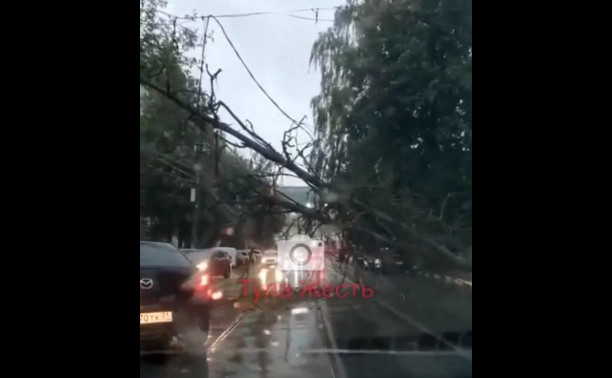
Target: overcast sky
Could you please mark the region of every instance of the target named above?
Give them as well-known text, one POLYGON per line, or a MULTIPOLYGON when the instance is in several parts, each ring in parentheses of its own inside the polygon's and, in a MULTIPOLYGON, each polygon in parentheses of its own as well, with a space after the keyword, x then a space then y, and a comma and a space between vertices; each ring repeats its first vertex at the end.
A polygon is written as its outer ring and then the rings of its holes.
MULTIPOLYGON (((306 114, 308 124, 314 123, 309 101, 319 93, 320 73, 309 65, 311 48, 318 35, 332 25, 332 22, 302 20, 282 15, 259 15, 248 17, 219 19, 238 51, 257 79, 272 98, 293 118, 298 120, 306 114)), ((217 25, 211 21, 209 27, 213 32, 214 43, 209 41, 206 47, 206 62, 213 73, 219 68, 223 70, 218 79, 218 83, 215 89, 217 97, 222 100, 242 119, 249 119, 254 125, 257 132, 280 150, 282 134, 290 125, 290 121, 270 102, 251 79, 231 48, 217 25)), ((309 8, 324 8, 343 5, 344 0, 170 0, 166 11, 181 16, 197 11, 198 15, 215 15, 260 12, 272 12, 285 13, 295 10, 309 8)), ((334 10, 319 10, 319 19, 333 19, 334 10)), ((304 185, 301 180, 285 177, 283 185, 304 185)), ((314 12, 290 12, 299 16, 314 17, 314 12)), ((186 24, 196 27, 200 33, 203 29, 202 21, 186 24)), ((235 124, 229 117, 221 114, 224 121, 235 124)), ((306 135, 302 134, 300 141, 306 140, 306 135)))

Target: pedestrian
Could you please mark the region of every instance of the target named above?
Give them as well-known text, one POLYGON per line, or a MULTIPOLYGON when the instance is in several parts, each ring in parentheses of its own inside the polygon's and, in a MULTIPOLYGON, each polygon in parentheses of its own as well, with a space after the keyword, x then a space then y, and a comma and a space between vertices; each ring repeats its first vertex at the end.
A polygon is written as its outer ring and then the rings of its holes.
POLYGON ((248 261, 246 261, 246 269, 244 275, 243 273, 243 277, 249 277, 250 273, 250 268, 253 263, 253 251, 251 248, 248 253, 248 261))

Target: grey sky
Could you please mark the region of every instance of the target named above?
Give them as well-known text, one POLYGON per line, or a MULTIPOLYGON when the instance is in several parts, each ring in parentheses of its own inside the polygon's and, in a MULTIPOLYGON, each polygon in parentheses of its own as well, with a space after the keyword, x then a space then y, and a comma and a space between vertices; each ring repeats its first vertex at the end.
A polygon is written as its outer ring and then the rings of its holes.
MULTIPOLYGON (((320 74, 308 65, 311 48, 319 33, 331 26, 331 22, 316 22, 280 15, 260 15, 248 17, 219 19, 244 60, 260 83, 272 98, 293 118, 298 120, 306 114, 309 125, 313 123, 310 101, 319 91, 320 74)), ((283 132, 290 126, 290 122, 265 96, 251 79, 227 42, 218 26, 212 20, 208 28, 213 31, 214 42, 206 45, 206 60, 212 72, 222 69, 216 88, 216 96, 230 106, 236 115, 253 123, 256 131, 279 150, 283 132)), ((259 12, 265 11, 283 13, 293 10, 319 7, 323 8, 344 5, 342 0, 170 0, 166 11, 181 16, 195 11, 200 15, 214 15, 259 12)), ((318 16, 322 19, 333 19, 334 10, 320 10, 318 16)), ((300 179, 284 178, 284 185, 303 185, 300 179)), ((201 34, 204 24, 200 21, 186 25, 195 26, 201 34)), ((314 12, 302 12, 293 14, 314 18, 314 12)), ((232 124, 230 117, 222 113, 223 120, 232 124)), ((300 133, 300 142, 306 141, 306 133, 300 133)))

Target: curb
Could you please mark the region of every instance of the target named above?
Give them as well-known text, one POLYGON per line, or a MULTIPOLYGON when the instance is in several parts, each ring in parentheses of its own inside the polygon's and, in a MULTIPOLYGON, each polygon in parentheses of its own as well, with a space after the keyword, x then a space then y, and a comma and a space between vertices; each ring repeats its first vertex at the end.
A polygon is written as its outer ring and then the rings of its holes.
MULTIPOLYGON (((436 281, 444 282, 444 283, 460 287, 467 287, 472 288, 472 281, 468 281, 463 279, 445 275, 439 275, 441 274, 427 272, 427 271, 418 270, 414 272, 417 276, 421 276, 429 279, 430 278, 436 281)), ((337 273, 341 273, 337 267, 334 261, 330 261, 330 265, 337 273)))

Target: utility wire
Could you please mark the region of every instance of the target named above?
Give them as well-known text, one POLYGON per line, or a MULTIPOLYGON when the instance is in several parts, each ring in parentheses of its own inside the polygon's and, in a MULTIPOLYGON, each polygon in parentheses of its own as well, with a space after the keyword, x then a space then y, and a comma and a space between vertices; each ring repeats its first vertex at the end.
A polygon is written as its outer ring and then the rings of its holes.
MULTIPOLYGON (((281 113, 295 124, 300 126, 300 122, 299 122, 293 118, 285 111, 278 104, 267 92, 259 82, 256 78, 235 47, 232 41, 226 32, 223 26, 219 20, 214 16, 210 16, 219 26, 226 39, 236 55, 244 67, 251 78, 268 99, 270 100, 281 113)), ((308 131, 303 128, 303 130, 308 131)))
MULTIPOLYGON (((285 111, 278 104, 267 92, 255 77, 254 75, 237 50, 218 18, 245 17, 259 15, 282 15, 281 13, 269 12, 257 12, 219 15, 199 16, 201 17, 189 16, 179 17, 161 10, 155 10, 159 13, 166 15, 176 22, 176 20, 189 20, 196 21, 197 19, 201 19, 205 21, 205 35, 208 28, 208 22, 210 18, 214 19, 221 29, 226 39, 249 75, 263 93, 275 106, 282 114, 295 124, 299 124, 299 122, 292 117, 285 111)), ((341 6, 336 7, 301 9, 299 9, 287 12, 300 12, 313 11, 318 14, 319 10, 339 9, 341 6)), ((283 14, 294 18, 318 21, 328 21, 332 22, 335 20, 312 18, 288 14, 283 14)), ((300 128, 306 132, 312 139, 312 134, 302 126, 300 128)), ((302 125, 311 127, 313 126, 303 122, 302 125)), ((173 25, 184 27, 181 25, 177 25, 176 23, 173 25)))
MULTIPOLYGON (((301 123, 289 115, 268 93, 259 82, 254 75, 238 51, 218 18, 223 17, 227 18, 232 17, 243 17, 268 14, 278 14, 280 13, 266 12, 260 12, 237 14, 230 14, 215 16, 211 15, 207 16, 195 17, 192 16, 178 17, 162 10, 156 10, 156 11, 169 17, 174 21, 174 25, 184 27, 184 26, 176 24, 176 20, 186 19, 195 21, 200 18, 205 21, 204 34, 206 36, 208 25, 210 18, 214 19, 219 26, 225 38, 234 52, 249 75, 254 82, 262 92, 282 114, 294 124, 298 125, 304 131, 313 139, 314 138, 311 132, 307 130, 304 126, 312 127, 313 126, 306 123, 301 123)), ((319 9, 337 9, 341 6, 330 8, 318 8, 294 10, 294 12, 316 11, 319 9)), ((318 20, 318 19, 286 14, 288 16, 300 19, 318 20)), ((202 53, 204 53, 204 47, 206 42, 205 40, 202 53)))
POLYGON ((213 16, 212 19, 216 21, 229 44, 240 61, 244 67, 251 78, 268 99, 275 105, 280 112, 293 122, 297 124, 297 121, 284 111, 276 102, 267 92, 262 86, 256 78, 237 50, 232 41, 226 32, 223 26, 217 18, 213 16))
POLYGON ((285 13, 277 12, 264 11, 260 12, 240 13, 232 14, 210 15, 204 16, 177 16, 167 12, 160 10, 156 10, 157 13, 163 14, 175 20, 184 20, 195 21, 199 19, 205 19, 206 17, 227 18, 236 18, 256 16, 265 15, 278 15, 291 17, 300 19, 316 21, 331 22, 335 21, 332 19, 316 18, 312 18, 290 14, 297 12, 313 11, 317 16, 319 10, 328 9, 339 9, 341 6, 334 8, 321 8, 305 9, 289 11, 285 13))

